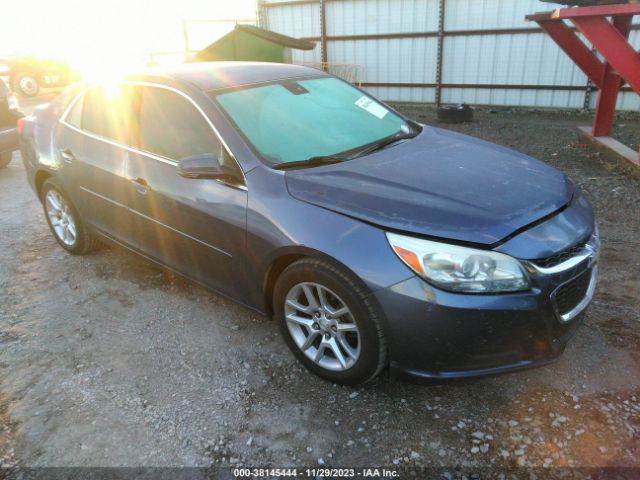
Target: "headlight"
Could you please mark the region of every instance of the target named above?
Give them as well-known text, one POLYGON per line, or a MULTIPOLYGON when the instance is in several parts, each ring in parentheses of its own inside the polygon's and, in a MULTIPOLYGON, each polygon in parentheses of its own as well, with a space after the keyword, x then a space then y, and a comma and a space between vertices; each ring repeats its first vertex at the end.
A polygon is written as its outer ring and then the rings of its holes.
POLYGON ((497 252, 469 248, 410 237, 387 232, 387 237, 393 249, 400 259, 425 280, 440 288, 456 292, 475 293, 492 293, 522 291, 530 288, 529 278, 520 262, 514 258, 497 252))
POLYGON ((8 65, 4 64, 0 64, 0 74, 4 74, 9 72, 10 69, 8 65))

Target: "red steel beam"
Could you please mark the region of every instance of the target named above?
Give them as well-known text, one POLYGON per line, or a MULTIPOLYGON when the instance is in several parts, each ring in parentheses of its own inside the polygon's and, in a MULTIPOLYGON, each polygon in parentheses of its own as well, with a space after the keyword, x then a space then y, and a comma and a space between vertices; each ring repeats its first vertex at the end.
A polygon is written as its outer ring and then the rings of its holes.
POLYGON ((640 4, 617 4, 615 5, 602 5, 585 7, 571 8, 564 8, 556 10, 552 13, 552 17, 558 19, 571 19, 589 17, 598 17, 602 18, 607 16, 630 15, 640 15, 640 4))
MULTIPOLYGON (((615 113, 616 103, 619 91, 624 82, 607 61, 602 79, 602 86, 598 96, 597 105, 593 123, 592 131, 594 136, 608 136, 612 130, 615 113)), ((633 16, 628 15, 624 16, 617 16, 613 18, 613 26, 627 42, 633 16)))
POLYGON ((601 88, 605 69, 604 65, 597 57, 577 36, 574 32, 561 21, 549 21, 537 20, 540 26, 577 65, 592 81, 595 85, 601 88))
MULTIPOLYGON (((575 17, 571 19, 578 29, 604 57, 607 63, 611 65, 616 71, 636 92, 640 94, 640 54, 633 49, 627 40, 627 37, 613 24, 603 17, 575 17)), ((637 4, 632 6, 640 8, 637 4)))
MULTIPOLYGON (((640 4, 604 5, 585 7, 559 9, 553 12, 538 13, 526 16, 527 20, 536 21, 541 27, 594 83, 600 88, 593 128, 593 136, 605 136, 610 133, 615 113, 615 107, 618 94, 625 81, 636 93, 640 94, 640 52, 636 52, 628 41, 633 15, 640 15, 640 4), (604 58, 604 62, 600 61, 566 24, 564 20, 572 21, 575 26, 604 58)), ((637 160, 640 162, 640 151, 637 160)))

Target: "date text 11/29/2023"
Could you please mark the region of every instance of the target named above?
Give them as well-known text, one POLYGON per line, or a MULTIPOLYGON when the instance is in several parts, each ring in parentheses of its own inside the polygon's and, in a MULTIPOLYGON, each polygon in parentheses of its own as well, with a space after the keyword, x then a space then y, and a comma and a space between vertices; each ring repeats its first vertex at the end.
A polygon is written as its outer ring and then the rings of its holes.
POLYGON ((399 478, 399 472, 386 468, 371 467, 369 468, 306 468, 302 469, 294 468, 237 468, 233 469, 233 474, 234 478, 250 478, 255 479, 280 477, 285 478, 300 478, 304 479, 327 478, 335 479, 344 478, 399 478))

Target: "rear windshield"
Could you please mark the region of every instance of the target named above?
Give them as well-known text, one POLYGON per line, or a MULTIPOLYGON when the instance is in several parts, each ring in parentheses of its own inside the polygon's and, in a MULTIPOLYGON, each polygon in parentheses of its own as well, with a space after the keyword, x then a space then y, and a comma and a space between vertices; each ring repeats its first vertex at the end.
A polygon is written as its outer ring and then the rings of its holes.
POLYGON ((323 77, 300 80, 289 80, 212 95, 218 103, 257 152, 270 163, 276 164, 304 160, 317 156, 330 156, 356 149, 410 128, 406 121, 383 105, 346 82, 333 77, 323 77))

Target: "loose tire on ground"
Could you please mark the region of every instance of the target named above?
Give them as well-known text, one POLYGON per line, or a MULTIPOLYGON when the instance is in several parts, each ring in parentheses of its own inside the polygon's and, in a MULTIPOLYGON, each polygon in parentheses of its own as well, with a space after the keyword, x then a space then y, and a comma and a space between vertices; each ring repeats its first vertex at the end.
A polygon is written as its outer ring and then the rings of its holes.
POLYGON ((439 122, 451 124, 473 122, 473 109, 469 106, 465 104, 461 104, 463 105, 439 107, 437 111, 437 119, 439 122))
MULTIPOLYGON (((295 356, 311 371, 321 377, 336 383, 348 385, 362 384, 374 379, 387 364, 387 350, 381 322, 381 312, 361 285, 342 269, 322 260, 306 258, 292 264, 284 270, 278 279, 274 291, 274 314, 286 343, 295 356), (357 333, 347 333, 351 335, 358 335, 359 354, 353 364, 339 371, 324 368, 307 356, 296 342, 290 330, 286 319, 287 297, 297 286, 308 283, 323 286, 330 294, 334 293, 349 310, 349 318, 352 318, 357 326, 357 333)), ((309 313, 312 321, 314 313, 309 313)), ((329 358, 334 354, 330 351, 329 358)), ((347 323, 352 324, 350 319, 347 323)))

